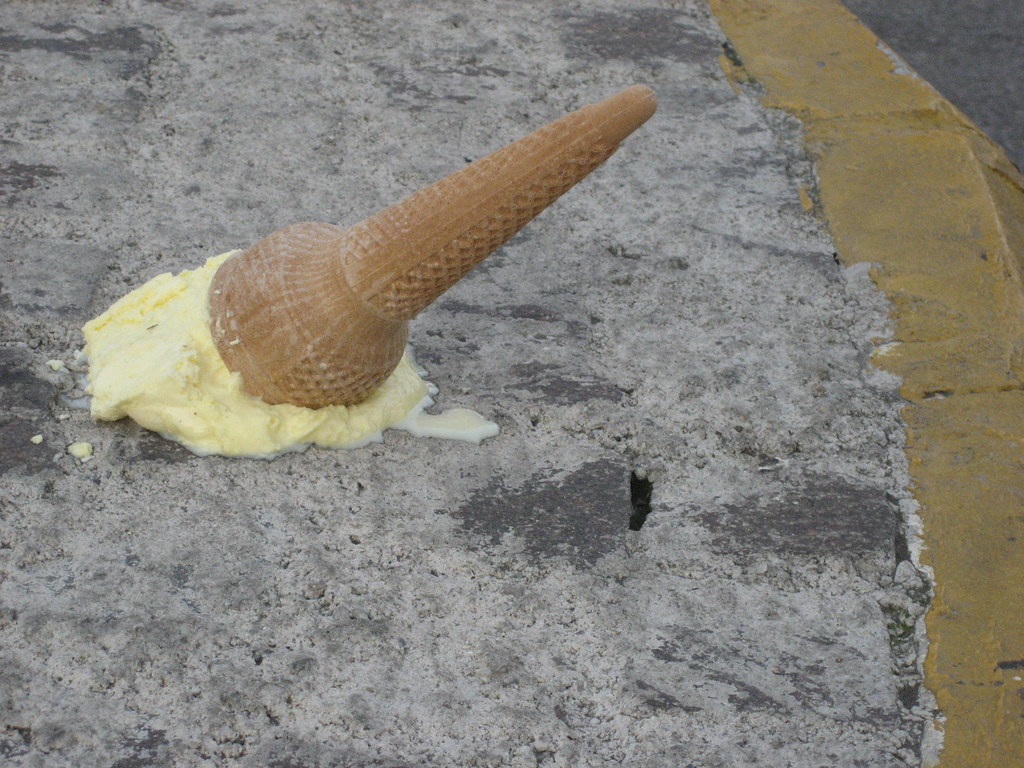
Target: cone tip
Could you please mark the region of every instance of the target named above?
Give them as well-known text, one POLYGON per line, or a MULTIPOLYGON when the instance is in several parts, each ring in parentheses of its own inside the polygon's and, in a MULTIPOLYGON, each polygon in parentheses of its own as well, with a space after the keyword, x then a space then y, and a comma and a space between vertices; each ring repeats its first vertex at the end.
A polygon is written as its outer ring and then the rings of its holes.
POLYGON ((646 111, 647 117, 646 119, 653 115, 657 107, 657 98, 653 89, 646 85, 642 84, 637 84, 623 90, 619 95, 628 95, 630 100, 636 103, 638 108, 642 108, 641 111, 646 111))
POLYGON ((653 90, 647 86, 638 84, 625 89, 593 105, 592 108, 604 125, 604 131, 608 139, 617 145, 643 124, 655 113, 657 106, 657 99, 653 90))

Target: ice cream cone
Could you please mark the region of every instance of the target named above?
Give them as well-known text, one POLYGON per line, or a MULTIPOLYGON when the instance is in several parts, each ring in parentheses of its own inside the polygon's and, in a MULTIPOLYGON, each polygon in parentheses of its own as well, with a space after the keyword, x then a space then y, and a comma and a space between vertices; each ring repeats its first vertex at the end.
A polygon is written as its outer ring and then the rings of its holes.
POLYGON ((219 268, 210 291, 211 332, 227 368, 240 373, 246 391, 271 403, 290 403, 314 408, 360 402, 382 383, 400 361, 407 337, 407 322, 562 194, 608 158, 623 140, 653 114, 657 104, 651 89, 635 85, 607 99, 571 113, 415 193, 346 230, 329 224, 301 222, 275 231, 219 268))

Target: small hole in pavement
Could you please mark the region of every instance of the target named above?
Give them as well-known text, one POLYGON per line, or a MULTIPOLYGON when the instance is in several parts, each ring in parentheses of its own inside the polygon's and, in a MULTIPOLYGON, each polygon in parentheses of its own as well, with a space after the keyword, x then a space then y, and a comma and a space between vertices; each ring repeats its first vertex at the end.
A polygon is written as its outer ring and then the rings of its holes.
POLYGON ((651 498, 654 484, 649 480, 641 477, 634 471, 630 477, 630 499, 632 511, 629 518, 629 531, 639 531, 645 523, 647 518, 651 511, 651 498))

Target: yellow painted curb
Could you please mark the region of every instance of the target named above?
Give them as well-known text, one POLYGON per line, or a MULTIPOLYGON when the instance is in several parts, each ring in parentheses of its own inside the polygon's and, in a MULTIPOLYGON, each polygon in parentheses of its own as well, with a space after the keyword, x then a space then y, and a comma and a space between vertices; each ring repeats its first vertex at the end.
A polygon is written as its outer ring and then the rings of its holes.
POLYGON ((736 54, 722 57, 723 68, 738 82, 753 80, 764 87, 764 104, 789 111, 802 120, 819 179, 818 199, 803 191, 805 205, 819 205, 844 263, 871 262, 876 282, 894 306, 895 338, 876 351, 875 362, 902 377, 909 466, 924 528, 922 562, 935 570, 935 599, 926 619, 929 641, 924 677, 944 716, 942 767, 1024 765, 1024 282, 1024 179, 995 144, 927 83, 905 68, 865 27, 836 0, 708 0, 736 54))

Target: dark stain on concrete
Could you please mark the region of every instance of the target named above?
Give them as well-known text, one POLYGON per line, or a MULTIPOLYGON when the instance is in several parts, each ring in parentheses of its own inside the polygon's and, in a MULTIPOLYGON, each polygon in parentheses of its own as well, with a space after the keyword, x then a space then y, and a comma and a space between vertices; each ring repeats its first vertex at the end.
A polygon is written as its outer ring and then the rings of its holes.
POLYGON ((508 369, 508 374, 516 382, 507 384, 508 388, 535 393, 540 393, 545 401, 557 405, 570 405, 575 403, 599 400, 620 403, 627 394, 611 382, 597 377, 583 378, 565 375, 556 367, 540 363, 515 364, 508 369))
POLYGON ((529 320, 553 324, 557 323, 564 324, 565 335, 574 338, 583 338, 588 331, 588 326, 581 321, 567 318, 551 308, 536 304, 515 304, 491 306, 484 306, 453 300, 446 300, 440 303, 439 308, 456 314, 473 314, 508 320, 529 320))
MULTIPOLYGON (((763 671, 765 651, 751 648, 750 639, 738 636, 721 639, 712 631, 673 626, 671 636, 659 638, 660 644, 652 650, 653 658, 662 662, 683 664, 713 680, 727 685, 734 689, 727 699, 740 711, 787 711, 794 705, 810 710, 835 707, 835 688, 831 686, 829 657, 818 656, 812 648, 806 656, 779 650, 771 654, 774 681, 767 690, 752 683, 750 679, 752 670, 763 671)), ((895 712, 887 710, 859 712, 854 708, 849 715, 850 720, 873 722, 891 722, 895 712)), ((804 638, 817 646, 832 647, 836 645, 834 638, 804 638)))
POLYGON ((544 322, 558 322, 563 319, 551 309, 539 305, 529 304, 521 304, 519 305, 510 305, 498 308, 497 312, 498 316, 506 316, 517 319, 525 319, 536 320, 544 322))
POLYGON ((60 324, 75 325, 93 316, 99 308, 93 305, 93 297, 100 284, 107 278, 108 265, 117 257, 109 250, 96 245, 40 236, 35 238, 10 238, 4 242, 2 256, 5 262, 1 269, 5 270, 5 288, 11 304, 21 310, 17 318, 12 317, 12 324, 23 327, 25 318, 42 314, 60 315, 60 324), (60 269, 54 269, 54 264, 59 264, 60 269))
POLYGON ((542 473, 534 474, 521 489, 509 490, 499 478, 475 493, 463 504, 450 513, 461 521, 466 531, 486 537, 495 545, 508 533, 523 540, 526 556, 535 561, 556 557, 564 557, 577 566, 590 565, 617 547, 627 529, 630 511, 628 479, 630 469, 616 459, 603 459, 588 463, 558 479, 542 473))
POLYGON ((792 688, 791 695, 803 706, 810 709, 834 705, 834 699, 827 683, 829 671, 823 664, 807 661, 788 654, 780 654, 780 658, 784 665, 784 670, 777 673, 779 677, 787 680, 792 688))
POLYGON ((225 17, 244 14, 245 10, 226 3, 223 3, 208 11, 208 15, 212 17, 225 17))
POLYGON ((727 685, 735 690, 726 698, 739 712, 758 711, 786 711, 787 707, 759 688, 738 678, 748 659, 743 647, 719 646, 707 632, 678 627, 672 639, 662 639, 662 644, 652 652, 654 657, 660 661, 675 663, 686 663, 691 669, 702 672, 710 679, 727 685))
POLYGON ((0 738, 0 757, 8 758, 12 758, 20 757, 27 754, 31 750, 32 737, 31 728, 26 726, 5 726, 6 734, 0 738))
MULTIPOLYGON (((344 746, 318 739, 316 734, 311 738, 295 735, 292 728, 282 727, 271 731, 273 738, 263 738, 248 749, 249 759, 243 759, 242 763, 263 768, 415 768, 440 765, 388 755, 383 749, 372 754, 353 751, 344 746)), ((356 706, 349 707, 352 718, 360 718, 360 722, 367 721, 362 713, 367 710, 366 697, 355 695, 348 700, 356 706)))
POLYGON ((683 653, 682 649, 679 643, 673 640, 664 639, 661 645, 652 651, 653 656, 660 661, 671 662, 683 662, 689 660, 689 655, 683 653))
POLYGON ((181 564, 171 567, 169 579, 174 586, 179 589, 184 589, 188 588, 194 569, 193 565, 184 564, 181 564))
POLYGON ((390 102, 400 104, 406 109, 413 112, 425 110, 435 99, 434 94, 415 83, 399 68, 380 62, 374 62, 369 65, 385 87, 390 102))
POLYGON ((40 423, 48 414, 48 408, 57 395, 53 385, 32 373, 33 358, 25 348, 0 348, 0 473, 17 470, 31 474, 57 468, 52 459, 54 448, 44 442, 37 444, 31 442, 32 437, 42 432, 40 423))
POLYGON ((637 680, 635 684, 638 690, 645 696, 644 702, 651 710, 660 711, 680 710, 691 713, 702 711, 702 707, 685 704, 675 697, 642 680, 637 680))
POLYGON ((63 176, 56 167, 43 164, 27 164, 14 161, 0 167, 0 204, 9 206, 18 201, 21 193, 34 188, 49 179, 63 176))
POLYGON ((15 348, 0 348, 0 402, 6 410, 17 408, 39 411, 45 411, 56 396, 56 390, 52 384, 36 376, 31 372, 32 358, 27 351, 15 348))
POLYGON ((40 432, 38 423, 18 417, 0 418, 0 474, 13 470, 18 470, 32 474, 55 468, 52 461, 53 449, 44 443, 38 444, 31 443, 31 438, 40 432))
POLYGON ((111 768, 152 768, 153 766, 170 764, 169 755, 161 756, 162 748, 168 745, 165 730, 152 729, 154 730, 144 730, 142 735, 138 738, 127 738, 122 741, 122 748, 129 754, 112 764, 111 768))
POLYGON ((891 551, 899 523, 898 513, 883 490, 864 485, 858 485, 837 477, 809 476, 802 487, 785 489, 780 496, 768 498, 755 497, 699 513, 698 520, 713 534, 712 549, 718 554, 749 552, 776 552, 786 554, 815 555, 838 553, 850 555, 891 551))
POLYGON ((459 75, 477 78, 505 78, 512 74, 510 70, 481 63, 479 55, 487 52, 482 48, 475 51, 466 51, 460 55, 456 52, 444 50, 437 50, 437 58, 443 62, 433 66, 423 68, 443 76, 459 75), (454 57, 456 61, 446 61, 454 57))
POLYGON ((136 434, 131 437, 135 443, 137 452, 136 456, 137 460, 148 461, 158 461, 172 464, 185 463, 194 455, 178 443, 159 436, 140 427, 136 427, 136 434))
POLYGON ((759 688, 744 682, 729 674, 716 672, 708 675, 712 679, 735 688, 735 692, 728 695, 727 700, 740 712, 769 711, 783 712, 788 711, 787 707, 759 688))
POLYGON ((658 59, 704 63, 715 63, 720 49, 717 42, 681 22, 682 14, 668 9, 656 8, 639 8, 626 11, 601 11, 584 14, 567 13, 568 20, 563 33, 563 40, 570 57, 603 61, 614 59, 645 63, 658 59))
POLYGON ((40 29, 53 35, 31 37, 15 34, 0 34, 0 52, 15 53, 27 50, 39 50, 66 55, 78 61, 89 61, 95 59, 116 65, 120 76, 125 79, 129 79, 144 70, 159 51, 159 45, 152 37, 149 29, 140 26, 118 27, 104 31, 94 32, 74 24, 59 23, 48 25, 39 25, 40 29))
MULTIPOLYGON (((779 268, 792 268, 791 264, 795 262, 797 266, 810 268, 829 284, 838 284, 842 282, 842 276, 836 266, 835 253, 828 251, 817 251, 802 249, 787 249, 771 243, 755 241, 730 232, 720 231, 716 229, 693 225, 693 230, 721 240, 749 252, 766 255, 779 262, 779 268)), ((749 169, 758 166, 754 163, 740 174, 749 174, 749 169)), ((729 175, 729 171, 721 168, 723 175, 729 175)))

